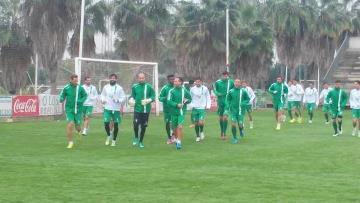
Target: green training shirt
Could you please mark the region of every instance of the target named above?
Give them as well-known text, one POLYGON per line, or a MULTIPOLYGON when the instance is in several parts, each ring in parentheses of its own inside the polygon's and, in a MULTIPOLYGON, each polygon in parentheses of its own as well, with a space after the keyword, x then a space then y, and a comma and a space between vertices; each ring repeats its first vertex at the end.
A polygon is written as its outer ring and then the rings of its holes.
POLYGON ((330 104, 330 108, 333 110, 343 110, 345 107, 346 106, 348 97, 346 92, 342 89, 338 88, 332 88, 334 89, 330 90, 326 98, 326 102, 330 104))
POLYGON ((225 79, 219 79, 213 84, 213 88, 214 92, 217 97, 218 101, 219 104, 223 103, 224 105, 226 98, 226 97, 230 90, 234 88, 234 82, 232 79, 228 79, 224 80, 225 79))
POLYGON ((283 103, 285 102, 286 96, 288 93, 288 87, 284 83, 280 83, 276 82, 277 83, 273 83, 269 88, 269 91, 272 96, 273 102, 274 104, 283 103))
POLYGON ((189 92, 183 87, 174 87, 176 88, 172 88, 169 92, 167 103, 169 106, 171 115, 173 116, 184 115, 184 111, 186 111, 186 104, 189 104, 191 101, 191 96, 189 92), (178 108, 177 104, 183 104, 185 105, 181 108, 178 108))
POLYGON ((173 85, 169 83, 165 85, 164 85, 160 92, 159 97, 159 101, 163 103, 163 112, 166 113, 170 113, 170 108, 167 104, 168 95, 169 91, 173 88, 173 85))
POLYGON ((155 101, 155 92, 153 88, 150 84, 146 83, 137 83, 132 86, 132 91, 131 96, 135 101, 134 111, 140 113, 149 113, 151 110, 151 103, 148 103, 146 106, 142 105, 141 101, 145 99, 151 99, 151 102, 155 101))
POLYGON ((237 114, 242 115, 246 112, 242 112, 242 107, 244 107, 248 105, 250 100, 250 97, 246 89, 242 88, 233 88, 229 93, 227 97, 226 108, 226 109, 232 113, 239 113, 237 114))
POLYGON ((77 111, 82 108, 83 104, 87 98, 87 94, 85 90, 82 86, 78 85, 73 85, 72 83, 68 83, 63 89, 60 94, 60 101, 61 103, 65 101, 66 99, 65 110, 67 112, 71 112, 75 113, 76 91, 78 87, 77 109, 77 111))

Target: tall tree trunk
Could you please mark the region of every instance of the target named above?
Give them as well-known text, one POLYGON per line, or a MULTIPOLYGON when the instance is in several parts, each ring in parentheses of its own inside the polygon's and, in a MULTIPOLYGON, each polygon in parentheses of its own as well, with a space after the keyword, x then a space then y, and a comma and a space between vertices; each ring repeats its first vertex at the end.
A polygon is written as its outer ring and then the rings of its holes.
POLYGON ((5 90, 9 92, 19 92, 19 90, 25 86, 27 81, 27 77, 26 73, 31 63, 31 46, 17 46, 15 47, 2 47, 0 55, 0 67, 2 71, 2 84, 5 90))

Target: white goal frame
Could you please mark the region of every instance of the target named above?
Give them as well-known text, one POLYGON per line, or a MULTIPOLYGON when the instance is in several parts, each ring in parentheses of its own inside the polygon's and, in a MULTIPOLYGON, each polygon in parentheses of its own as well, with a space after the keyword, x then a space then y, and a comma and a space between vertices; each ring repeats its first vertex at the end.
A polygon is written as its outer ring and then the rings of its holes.
POLYGON ((123 64, 142 65, 152 65, 153 67, 153 81, 155 93, 155 106, 156 116, 159 116, 160 112, 160 104, 158 98, 159 94, 159 90, 158 71, 158 63, 154 62, 150 62, 132 61, 112 60, 108 59, 86 58, 80 57, 76 57, 75 60, 75 72, 78 76, 79 77, 79 81, 81 81, 81 63, 82 61, 95 62, 101 62, 110 63, 123 64))

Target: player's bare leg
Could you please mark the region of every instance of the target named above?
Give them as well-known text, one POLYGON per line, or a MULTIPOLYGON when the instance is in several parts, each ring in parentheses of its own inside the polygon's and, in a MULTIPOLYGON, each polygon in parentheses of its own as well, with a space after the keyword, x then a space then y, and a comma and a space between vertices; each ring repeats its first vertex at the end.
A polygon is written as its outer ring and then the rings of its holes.
POLYGON ((352 121, 353 127, 352 136, 357 136, 358 133, 359 135, 359 127, 360 129, 359 124, 359 119, 354 118, 352 121))
POLYGON ((252 112, 250 111, 248 112, 249 124, 249 128, 252 129, 253 129, 253 121, 252 112))
POLYGON ((74 124, 73 122, 69 122, 67 125, 67 134, 68 144, 67 148, 72 148, 74 143, 73 142, 73 132, 74 124))
POLYGON ((276 115, 278 116, 276 116, 277 124, 276 130, 280 130, 281 126, 281 122, 284 122, 284 117, 283 113, 284 114, 283 110, 279 110, 276 115))
POLYGON ((226 140, 226 134, 228 122, 228 117, 226 116, 222 116, 222 122, 223 124, 222 137, 221 136, 222 140, 226 140))
POLYGON ((87 116, 85 116, 84 121, 82 135, 87 135, 87 133, 89 126, 90 118, 87 116))
POLYGON ((183 136, 182 126, 178 126, 175 130, 174 133, 175 131, 176 143, 176 149, 181 149, 182 145, 181 140, 182 142, 183 136))
POLYGON ((200 120, 198 123, 200 132, 200 140, 204 140, 205 136, 203 129, 204 129, 204 124, 205 126, 204 120, 200 120))

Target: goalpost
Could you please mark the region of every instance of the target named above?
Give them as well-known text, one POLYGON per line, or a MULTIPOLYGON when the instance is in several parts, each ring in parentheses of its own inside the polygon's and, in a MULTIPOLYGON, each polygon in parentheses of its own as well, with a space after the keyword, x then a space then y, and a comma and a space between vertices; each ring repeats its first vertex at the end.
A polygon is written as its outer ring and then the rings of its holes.
POLYGON ((119 79, 118 78, 119 85, 123 87, 126 95, 131 95, 131 88, 132 84, 136 82, 136 77, 137 73, 141 72, 145 73, 148 83, 152 84, 155 92, 155 104, 154 106, 156 115, 159 116, 160 110, 160 106, 158 98, 159 93, 158 72, 158 63, 152 62, 130 61, 115 60, 105 59, 91 58, 75 57, 75 72, 78 76, 80 82, 83 77, 88 76, 92 78, 92 83, 97 89, 100 95, 103 85, 108 82, 108 76, 113 73, 117 74, 119 79))

